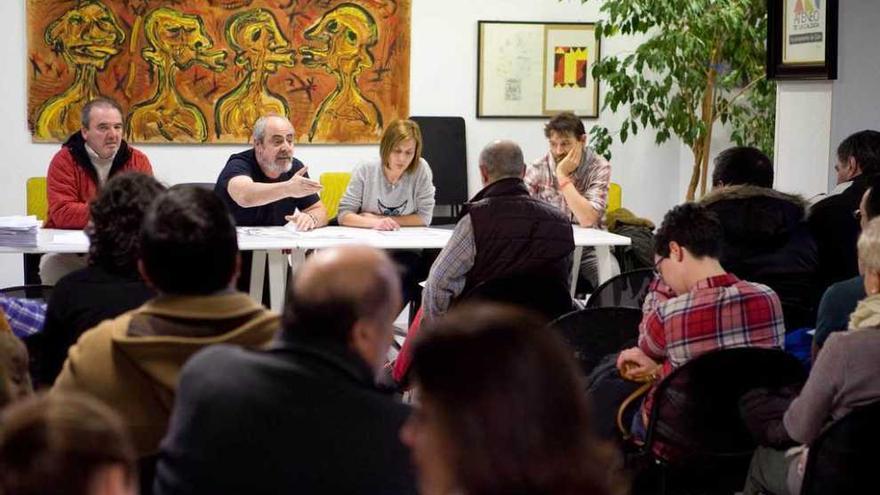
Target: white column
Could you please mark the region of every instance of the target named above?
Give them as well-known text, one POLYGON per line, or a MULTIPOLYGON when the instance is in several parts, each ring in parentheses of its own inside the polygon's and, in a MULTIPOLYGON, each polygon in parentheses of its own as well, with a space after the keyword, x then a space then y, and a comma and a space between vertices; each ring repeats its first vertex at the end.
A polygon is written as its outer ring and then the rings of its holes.
POLYGON ((777 85, 777 102, 775 129, 775 151, 774 155, 775 173, 774 188, 781 191, 800 194, 806 198, 828 192, 828 178, 832 113, 832 81, 796 81, 786 82, 780 81, 777 85))

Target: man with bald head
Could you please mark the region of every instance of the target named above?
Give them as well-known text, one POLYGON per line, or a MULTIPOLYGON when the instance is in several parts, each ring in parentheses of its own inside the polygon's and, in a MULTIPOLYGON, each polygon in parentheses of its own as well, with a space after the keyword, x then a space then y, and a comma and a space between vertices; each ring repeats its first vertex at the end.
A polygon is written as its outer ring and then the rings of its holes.
POLYGON ((407 451, 396 435, 408 413, 408 408, 378 390, 374 383, 392 339, 392 324, 399 301, 400 284, 395 267, 386 254, 371 248, 350 246, 320 251, 307 259, 293 281, 284 314, 281 337, 266 351, 246 351, 230 346, 217 346, 195 355, 182 372, 169 433, 162 443, 154 492, 161 495, 207 493, 215 494, 338 493, 387 494, 416 493, 407 451))
POLYGON ((557 281, 567 288, 574 247, 572 228, 568 218, 558 209, 530 195, 523 180, 525 166, 522 151, 515 142, 500 139, 484 147, 479 156, 479 169, 484 187, 466 204, 450 240, 432 265, 424 290, 421 310, 409 332, 403 350, 393 365, 392 378, 399 383, 403 381, 409 366, 409 347, 423 320, 431 320, 445 314, 456 298, 467 297, 469 292, 483 282, 520 275, 538 276, 557 281))
POLYGON ((253 128, 253 148, 231 156, 220 174, 215 186, 215 191, 229 207, 238 226, 281 226, 291 220, 299 230, 308 230, 325 225, 327 221, 326 211, 317 194, 321 187, 320 183, 309 178, 305 165, 294 157, 294 128, 286 117, 272 115, 259 118, 253 128))

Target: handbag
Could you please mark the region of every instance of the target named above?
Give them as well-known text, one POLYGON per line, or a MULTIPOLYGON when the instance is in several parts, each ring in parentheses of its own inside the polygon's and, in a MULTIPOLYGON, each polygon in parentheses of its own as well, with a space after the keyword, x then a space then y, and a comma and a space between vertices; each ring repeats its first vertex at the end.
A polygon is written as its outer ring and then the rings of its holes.
MULTIPOLYGON (((630 428, 624 425, 623 419, 626 411, 632 403, 643 396, 653 387, 657 380, 662 365, 658 365, 651 373, 634 377, 629 377, 622 372, 621 375, 624 379, 642 384, 639 388, 632 392, 619 406, 616 420, 618 429, 624 441, 631 439, 632 435, 630 428)), ((641 414, 638 410, 635 414, 641 414)))

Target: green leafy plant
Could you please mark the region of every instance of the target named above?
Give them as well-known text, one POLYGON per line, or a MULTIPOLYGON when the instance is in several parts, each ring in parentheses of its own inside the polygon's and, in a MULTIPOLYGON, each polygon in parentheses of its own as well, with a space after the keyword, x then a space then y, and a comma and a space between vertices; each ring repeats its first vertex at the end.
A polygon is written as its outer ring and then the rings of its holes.
POLYGON ((765 79, 765 64, 767 21, 765 0, 604 0, 599 10, 608 16, 597 24, 597 33, 604 37, 632 35, 644 37, 644 41, 631 53, 601 59, 592 68, 593 75, 605 84, 602 108, 615 111, 627 105, 629 110, 619 129, 612 131, 603 126, 594 126, 590 131, 592 145, 601 153, 610 158, 609 148, 615 137, 623 142, 647 127, 655 129, 657 145, 675 135, 693 151, 694 164, 687 192, 687 200, 693 200, 699 184, 700 195, 705 194, 713 124, 718 121, 729 126, 732 140, 738 144, 754 146, 772 155, 775 112, 775 82, 765 79))

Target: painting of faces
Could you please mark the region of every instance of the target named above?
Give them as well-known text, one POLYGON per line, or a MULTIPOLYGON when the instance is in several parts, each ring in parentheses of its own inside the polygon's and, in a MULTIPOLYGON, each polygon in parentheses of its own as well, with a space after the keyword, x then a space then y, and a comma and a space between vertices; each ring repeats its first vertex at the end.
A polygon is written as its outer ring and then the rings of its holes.
POLYGON ((100 95, 117 100, 126 112, 125 135, 129 142, 220 143, 245 143, 251 137, 253 123, 262 115, 275 114, 288 117, 295 126, 297 143, 377 143, 384 123, 409 116, 410 0, 27 0, 28 38, 28 123, 35 142, 61 142, 81 128, 80 115, 83 104, 100 95))

